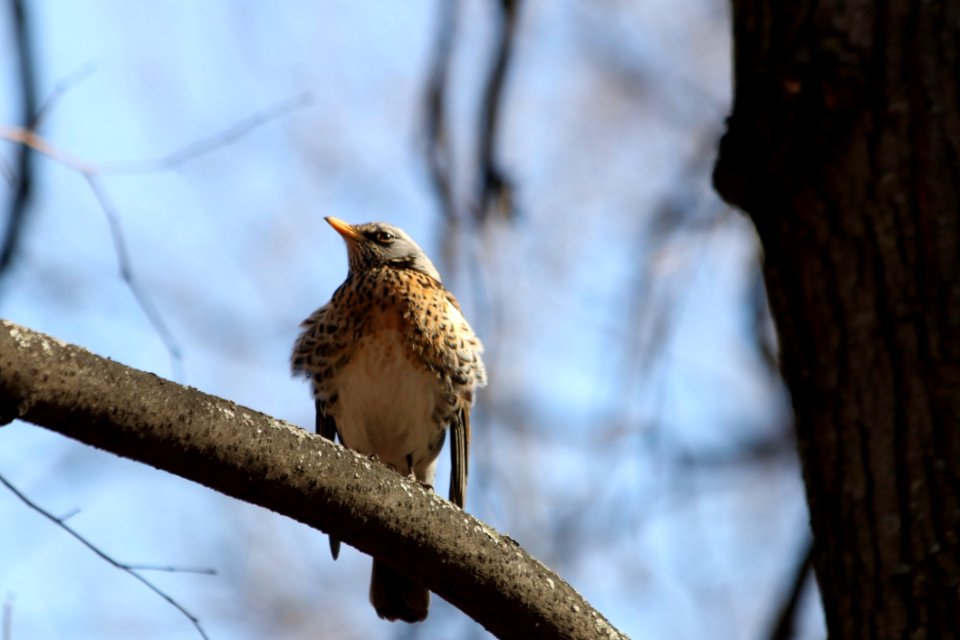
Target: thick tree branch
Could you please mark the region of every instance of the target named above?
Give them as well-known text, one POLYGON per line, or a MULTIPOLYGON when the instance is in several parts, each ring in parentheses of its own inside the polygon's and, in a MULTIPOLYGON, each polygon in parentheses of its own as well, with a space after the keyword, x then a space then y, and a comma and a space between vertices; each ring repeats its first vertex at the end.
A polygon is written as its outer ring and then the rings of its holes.
POLYGON ((114 362, 7 321, 0 321, 0 423, 21 418, 85 443, 163 469, 233 497, 263 506, 330 534, 417 577, 428 587, 502 638, 620 638, 624 637, 561 579, 510 540, 443 499, 381 465, 277 419, 114 362))

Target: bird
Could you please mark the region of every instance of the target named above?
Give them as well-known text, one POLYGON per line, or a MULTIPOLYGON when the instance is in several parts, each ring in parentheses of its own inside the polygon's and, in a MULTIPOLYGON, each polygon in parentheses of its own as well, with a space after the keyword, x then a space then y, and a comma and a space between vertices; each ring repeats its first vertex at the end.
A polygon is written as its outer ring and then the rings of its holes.
MULTIPOLYGON (((483 345, 464 317, 457 299, 442 285, 441 276, 426 254, 402 229, 382 221, 353 225, 330 215, 324 219, 342 238, 347 248, 348 274, 328 303, 316 310, 303 322, 291 356, 293 374, 309 378, 315 403, 317 433, 382 463, 433 488, 437 461, 449 429, 451 435, 449 500, 462 509, 465 505, 470 433, 470 416, 476 390, 486 385, 487 377, 482 359, 483 345)), ((430 592, 417 582, 374 557, 371 575, 370 600, 381 619, 413 623, 427 619, 430 592)), ((340 541, 330 537, 332 558, 337 559, 340 541)))

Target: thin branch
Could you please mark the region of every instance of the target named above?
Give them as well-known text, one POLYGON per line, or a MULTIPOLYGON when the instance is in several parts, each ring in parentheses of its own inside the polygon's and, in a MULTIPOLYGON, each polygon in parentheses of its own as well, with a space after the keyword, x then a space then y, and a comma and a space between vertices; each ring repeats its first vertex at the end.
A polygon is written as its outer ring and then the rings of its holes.
POLYGON ((311 92, 302 92, 254 113, 222 131, 206 138, 188 144, 181 148, 159 158, 143 160, 125 161, 99 165, 97 172, 104 175, 147 173, 175 169, 199 157, 231 144, 261 126, 290 113, 310 105, 313 99, 311 92))
POLYGON ((142 583, 148 588, 182 613, 194 626, 204 639, 209 639, 198 618, 192 614, 177 601, 159 588, 150 581, 137 573, 131 566, 117 561, 89 541, 64 522, 32 501, 12 484, 0 473, 0 482, 27 506, 63 529, 96 555, 109 564, 127 573, 142 583))
POLYGON ((683 474, 689 476, 694 471, 709 470, 715 472, 728 469, 743 469, 753 465, 768 465, 775 462, 784 463, 795 460, 797 455, 796 444, 793 431, 789 429, 784 429, 773 434, 756 437, 741 444, 731 451, 723 450, 690 451, 675 443, 671 443, 674 454, 670 456, 670 462, 683 474))
POLYGON ((92 173, 83 173, 85 178, 98 201, 107 220, 119 265, 121 277, 165 346, 170 357, 172 370, 176 379, 183 379, 182 354, 180 347, 153 301, 134 276, 118 212, 110 200, 97 175, 92 173))
POLYGON ((151 571, 177 573, 187 573, 200 575, 217 576, 217 570, 210 568, 183 567, 164 565, 138 564, 128 563, 126 566, 135 571, 151 571))
MULTIPOLYGON (((216 135, 194 142, 158 159, 97 165, 84 160, 57 147, 41 136, 32 128, 0 126, 0 138, 20 144, 23 149, 29 148, 81 174, 89 185, 108 223, 122 279, 166 348, 171 360, 171 368, 176 379, 183 379, 181 349, 154 302, 134 276, 132 264, 127 249, 118 211, 112 202, 101 180, 102 175, 113 174, 146 173, 174 169, 198 157, 230 144, 258 127, 310 103, 310 94, 304 92, 255 113, 216 135)), ((69 87, 80 79, 86 69, 82 68, 59 84, 47 102, 47 106, 69 87)))
MULTIPOLYGON (((701 137, 703 145, 681 166, 669 189, 642 225, 642 242, 634 254, 644 258, 635 270, 635 276, 623 303, 627 311, 623 316, 629 320, 623 338, 624 348, 620 350, 619 363, 622 391, 627 391, 637 384, 648 386, 644 391, 658 408, 666 401, 664 377, 653 375, 654 368, 664 365, 663 358, 675 328, 691 303, 690 296, 691 284, 705 267, 704 256, 714 235, 731 215, 728 208, 718 209, 712 201, 701 201, 691 196, 687 187, 706 171, 709 154, 701 151, 714 139, 705 131, 701 137), (681 270, 672 277, 675 282, 658 273, 658 265, 671 249, 670 240, 681 233, 699 245, 681 270)), ((601 417, 600 422, 612 425, 605 431, 612 438, 635 434, 637 430, 628 413, 632 405, 619 403, 615 414, 601 417)), ((637 395, 632 390, 627 395, 637 395)))
POLYGON ((98 170, 96 166, 85 161, 80 158, 60 149, 32 130, 28 128, 0 125, 0 138, 28 147, 41 154, 71 169, 81 173, 97 173, 98 170))
POLYGON ((220 133, 188 144, 167 155, 154 159, 95 164, 82 159, 59 148, 29 128, 0 125, 0 138, 26 146, 73 170, 84 174, 107 175, 149 173, 178 168, 188 162, 232 143, 255 129, 295 110, 308 105, 312 99, 309 93, 304 92, 275 104, 244 119, 220 133))
POLYGON ((482 104, 477 169, 479 173, 476 216, 481 223, 486 219, 492 208, 505 219, 514 216, 513 186, 498 165, 495 156, 495 147, 500 127, 504 87, 511 62, 517 22, 521 0, 499 0, 500 20, 496 50, 487 81, 482 104))
POLYGON ((460 3, 456 0, 440 0, 438 4, 438 13, 435 42, 425 100, 424 124, 425 136, 424 152, 428 172, 436 199, 441 212, 449 224, 457 218, 457 211, 453 191, 453 156, 451 148, 451 142, 446 119, 446 95, 453 44, 457 26, 457 13, 460 3))
POLYGON ((30 128, 33 130, 38 130, 53 108, 67 92, 92 74, 96 67, 92 61, 88 61, 58 81, 50 93, 33 116, 30 128))
POLYGON ((80 513, 82 511, 77 507, 75 507, 63 515, 59 516, 59 519, 64 522, 72 518, 80 513))

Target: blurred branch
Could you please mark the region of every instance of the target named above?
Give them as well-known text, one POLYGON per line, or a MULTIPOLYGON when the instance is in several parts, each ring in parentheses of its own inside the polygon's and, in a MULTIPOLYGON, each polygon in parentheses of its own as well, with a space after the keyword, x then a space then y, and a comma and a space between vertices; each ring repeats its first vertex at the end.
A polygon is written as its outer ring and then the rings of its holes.
POLYGON ((0 637, 3 640, 12 640, 12 625, 13 603, 13 596, 8 593, 5 598, 2 611, 2 619, 0 637))
POLYGON ((757 437, 739 444, 734 450, 708 451, 677 451, 673 460, 677 468, 687 471, 694 470, 719 470, 733 468, 742 468, 748 465, 768 464, 772 462, 792 460, 796 458, 796 444, 793 429, 785 428, 774 435, 757 437))
POLYGON ((0 125, 0 138, 28 147, 71 169, 81 173, 98 173, 97 167, 56 147, 30 129, 18 127, 0 125))
POLYGON ((53 108, 66 93, 80 82, 88 77, 94 71, 95 67, 93 63, 89 61, 58 81, 51 92, 41 105, 34 116, 31 129, 35 131, 39 129, 41 125, 53 108))
POLYGON ((499 10, 499 20, 496 49, 488 77, 483 97, 479 138, 479 152, 477 168, 479 179, 476 214, 481 223, 485 220, 492 209, 505 218, 511 218, 514 214, 513 186, 498 165, 496 158, 496 142, 501 126, 504 87, 512 59, 517 21, 521 0, 498 0, 499 10))
POLYGON ((176 377, 180 378, 181 351, 176 341, 150 297, 140 286, 134 274, 127 250, 118 212, 110 200, 105 189, 101 183, 97 167, 54 146, 30 129, 0 126, 0 137, 20 144, 23 149, 28 147, 81 174, 89 185, 108 223, 120 270, 121 277, 163 343, 171 358, 171 365, 176 377))
POLYGON ((2 484, 27 506, 60 527, 89 549, 100 558, 116 568, 127 573, 139 581, 182 613, 192 623, 203 638, 208 638, 198 618, 192 614, 177 601, 148 580, 136 572, 132 566, 119 562, 104 552, 64 522, 64 520, 53 515, 31 500, 0 474, 0 484, 2 484))
POLYGON ((115 174, 148 173, 175 169, 197 158, 229 145, 261 126, 311 104, 313 99, 311 94, 305 91, 278 102, 243 119, 219 133, 188 144, 164 156, 154 159, 126 161, 100 165, 96 172, 103 174, 115 174))
POLYGON ((770 635, 770 640, 789 640, 795 637, 796 618, 799 601, 808 577, 812 571, 812 561, 813 543, 808 540, 792 579, 790 588, 777 616, 776 623, 770 635))
POLYGON ((457 25, 458 0, 438 0, 438 19, 430 73, 426 93, 424 122, 426 137, 424 148, 426 162, 431 183, 440 209, 448 223, 456 221, 457 213, 452 184, 452 156, 449 133, 446 120, 446 94, 453 41, 457 25))
POLYGON ((217 571, 211 568, 181 567, 165 565, 137 564, 128 564, 125 565, 134 571, 150 571, 176 573, 187 573, 200 575, 217 576, 217 571))
MULTIPOLYGON (((20 240, 33 185, 31 153, 29 148, 22 146, 18 149, 15 164, 10 170, 13 195, 8 207, 7 226, 0 244, 0 277, 6 273, 16 252, 20 240)), ((24 4, 21 0, 11 0, 10 7, 13 13, 14 30, 17 55, 21 105, 21 121, 27 129, 35 128, 36 94, 34 68, 29 26, 24 4)))
MULTIPOLYGON (((163 343, 170 357, 174 377, 182 379, 182 351, 152 299, 135 278, 118 211, 112 202, 101 180, 103 174, 146 173, 177 168, 198 157, 228 145, 260 126, 307 105, 311 100, 309 93, 304 92, 257 112, 215 135, 189 144, 159 159, 98 165, 65 152, 37 134, 33 128, 0 126, 0 138, 20 144, 20 149, 31 149, 81 174, 89 185, 108 223, 122 279, 163 343)), ((42 110, 43 116, 71 83, 75 83, 85 69, 80 69, 58 85, 42 110)))
MULTIPOLYGON (((719 122, 727 115, 729 106, 726 97, 715 95, 700 79, 686 77, 682 68, 672 64, 669 68, 662 68, 663 59, 638 46, 643 39, 638 38, 636 30, 631 27, 626 3, 580 3, 577 13, 578 36, 584 39, 587 60, 596 66, 598 72, 613 82, 634 103, 654 109, 659 117, 671 125, 687 131, 706 122, 719 122)), ((700 69, 703 74, 708 73, 701 64, 700 69)))
POLYGON ((120 220, 119 213, 114 206, 96 173, 84 172, 83 175, 99 203, 107 220, 119 266, 121 278, 126 285, 165 346, 171 360, 171 368, 177 379, 183 379, 182 364, 182 352, 177 342, 152 299, 139 284, 139 280, 135 278, 120 220))
POLYGON ((107 451, 157 467, 236 498, 260 505, 335 536, 418 580, 502 638, 554 637, 615 640, 624 637, 568 584, 509 539, 417 483, 372 460, 287 423, 224 400, 120 364, 7 321, 0 321, 0 424, 20 418, 107 451))
POLYGON ((217 134, 188 144, 164 156, 153 159, 115 162, 98 164, 89 162, 60 149, 29 128, 0 125, 0 138, 28 147, 71 169, 83 174, 104 175, 147 173, 175 169, 199 157, 229 145, 255 129, 295 110, 309 105, 313 98, 305 92, 286 99, 253 114, 217 134))
POLYGON ((627 317, 633 319, 625 337, 627 346, 625 350, 624 379, 629 380, 631 376, 647 381, 663 350, 667 348, 673 329, 680 324, 682 315, 690 301, 690 284, 704 267, 703 257, 716 232, 730 216, 729 208, 718 208, 715 201, 700 202, 692 192, 690 185, 695 184, 708 171, 711 155, 705 151, 713 147, 714 135, 704 130, 696 149, 679 168, 676 176, 644 224, 643 237, 647 245, 639 247, 635 254, 644 260, 638 267, 638 273, 627 299, 628 307, 627 317), (686 281, 666 287, 665 278, 657 274, 661 264, 671 257, 667 255, 673 248, 669 240, 681 233, 700 245, 694 254, 693 263, 680 274, 686 281), (658 293, 666 298, 665 303, 658 303, 654 298, 658 293))
POLYGON ((75 507, 63 515, 57 517, 62 521, 66 521, 72 518, 80 513, 82 511, 77 507, 75 507))
MULTIPOLYGON (((497 6, 497 32, 492 61, 482 95, 478 136, 475 216, 481 224, 493 209, 506 219, 514 215, 513 187, 496 162, 496 141, 501 125, 504 88, 510 67, 521 0, 493 0, 497 6)), ((439 2, 435 42, 426 93, 424 118, 426 135, 425 157, 432 186, 441 211, 448 223, 458 222, 458 218, 453 176, 453 155, 446 114, 447 97, 450 89, 450 67, 459 3, 455 0, 439 2)))

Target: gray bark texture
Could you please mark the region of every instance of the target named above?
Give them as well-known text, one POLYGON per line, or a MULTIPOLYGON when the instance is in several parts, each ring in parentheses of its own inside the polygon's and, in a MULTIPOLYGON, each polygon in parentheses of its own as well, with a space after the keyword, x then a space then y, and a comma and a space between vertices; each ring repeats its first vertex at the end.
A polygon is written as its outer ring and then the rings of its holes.
POLYGON ((420 580, 426 587, 448 600, 500 638, 624 638, 570 586, 512 541, 417 483, 403 478, 384 466, 287 423, 224 400, 120 364, 7 321, 0 321, 0 425, 20 418, 98 448, 154 466, 228 495, 272 510, 330 534, 420 580))
POLYGON ((735 102, 713 179, 718 192, 753 218, 763 246, 765 280, 780 339, 782 372, 791 391, 815 543, 813 560, 831 638, 960 638, 960 633, 960 292, 960 2, 733 0, 735 102))

